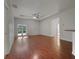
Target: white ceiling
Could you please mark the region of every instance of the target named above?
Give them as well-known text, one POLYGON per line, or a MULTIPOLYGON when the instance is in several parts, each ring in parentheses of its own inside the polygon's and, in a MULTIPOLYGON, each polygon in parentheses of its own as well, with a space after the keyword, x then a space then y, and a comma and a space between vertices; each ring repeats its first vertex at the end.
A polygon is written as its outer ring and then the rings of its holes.
POLYGON ((52 14, 52 15, 59 12, 68 8, 73 8, 75 4, 75 0, 12 0, 12 5, 15 5, 18 7, 16 8, 15 8, 12 6, 13 10, 12 8, 13 12, 13 15, 18 18, 32 19, 33 19, 33 15, 31 15, 37 12, 40 12, 40 19, 45 18, 47 16, 52 14), (24 15, 24 16, 23 17, 23 15, 24 15))

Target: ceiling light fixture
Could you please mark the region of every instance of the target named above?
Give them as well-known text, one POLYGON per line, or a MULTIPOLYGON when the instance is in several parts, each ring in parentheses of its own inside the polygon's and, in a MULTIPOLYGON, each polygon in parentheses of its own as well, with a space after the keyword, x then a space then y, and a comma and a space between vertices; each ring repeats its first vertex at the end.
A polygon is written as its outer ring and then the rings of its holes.
POLYGON ((38 19, 40 16, 39 12, 33 14, 33 19, 38 19))
POLYGON ((33 19, 37 19, 38 18, 34 16, 33 19))

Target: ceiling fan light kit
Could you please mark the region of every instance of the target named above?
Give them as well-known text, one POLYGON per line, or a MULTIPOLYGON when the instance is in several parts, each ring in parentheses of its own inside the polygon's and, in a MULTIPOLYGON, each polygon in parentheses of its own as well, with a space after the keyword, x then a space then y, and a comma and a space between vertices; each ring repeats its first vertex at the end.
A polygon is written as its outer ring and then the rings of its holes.
POLYGON ((38 19, 40 16, 39 11, 38 13, 34 13, 33 16, 34 19, 38 19))

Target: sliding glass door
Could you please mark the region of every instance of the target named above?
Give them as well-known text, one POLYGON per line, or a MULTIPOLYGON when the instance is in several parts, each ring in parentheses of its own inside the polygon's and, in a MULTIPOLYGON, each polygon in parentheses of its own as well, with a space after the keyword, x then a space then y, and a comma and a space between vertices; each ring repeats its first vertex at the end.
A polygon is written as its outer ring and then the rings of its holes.
POLYGON ((27 35, 27 31, 28 33, 27 29, 27 25, 18 24, 17 27, 17 34, 18 36, 22 36, 27 35))

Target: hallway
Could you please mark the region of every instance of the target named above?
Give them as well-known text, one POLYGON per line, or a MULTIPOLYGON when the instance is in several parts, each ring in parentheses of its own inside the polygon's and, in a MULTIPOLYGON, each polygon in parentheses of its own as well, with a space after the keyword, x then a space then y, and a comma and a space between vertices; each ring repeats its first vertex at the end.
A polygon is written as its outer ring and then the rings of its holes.
POLYGON ((12 47, 11 51, 9 55, 7 55, 5 59, 72 59, 73 55, 72 57, 72 43, 61 40, 58 41, 58 40, 52 37, 45 36, 41 35, 35 35, 31 36, 27 36, 29 37, 25 36, 23 37, 25 38, 19 37, 21 38, 16 38, 12 47), (60 42, 59 43, 59 44, 56 43, 60 42))

